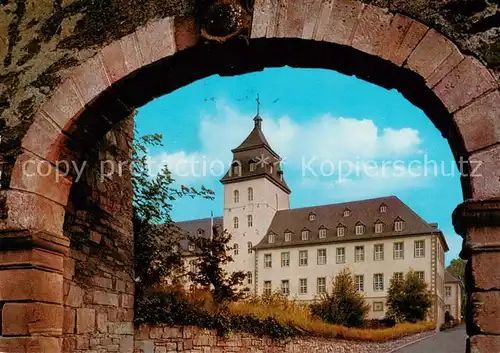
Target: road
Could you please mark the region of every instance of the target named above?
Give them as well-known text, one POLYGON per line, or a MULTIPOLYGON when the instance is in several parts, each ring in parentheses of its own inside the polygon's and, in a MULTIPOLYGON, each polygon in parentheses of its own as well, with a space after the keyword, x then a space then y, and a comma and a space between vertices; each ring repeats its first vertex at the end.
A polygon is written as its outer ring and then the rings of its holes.
POLYGON ((397 351, 397 353, 465 353, 466 336, 465 325, 462 325, 458 327, 447 331, 437 333, 437 334, 432 337, 424 340, 420 342, 397 351))

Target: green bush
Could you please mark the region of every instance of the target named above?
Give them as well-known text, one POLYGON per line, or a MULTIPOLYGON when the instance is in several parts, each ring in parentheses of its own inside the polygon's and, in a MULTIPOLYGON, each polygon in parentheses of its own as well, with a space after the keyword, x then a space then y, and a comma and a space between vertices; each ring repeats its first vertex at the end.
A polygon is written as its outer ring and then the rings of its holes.
POLYGON ((311 311, 314 315, 331 324, 343 325, 349 327, 362 327, 369 309, 368 305, 365 303, 363 295, 358 292, 355 286, 355 280, 353 275, 348 269, 344 269, 333 279, 333 289, 331 294, 327 293, 323 296, 319 302, 311 305, 311 311))
POLYGON ((388 315, 393 317, 398 321, 415 322, 425 320, 426 314, 432 303, 430 292, 429 292, 427 283, 419 277, 417 273, 412 270, 410 270, 402 280, 391 279, 387 297, 388 315))

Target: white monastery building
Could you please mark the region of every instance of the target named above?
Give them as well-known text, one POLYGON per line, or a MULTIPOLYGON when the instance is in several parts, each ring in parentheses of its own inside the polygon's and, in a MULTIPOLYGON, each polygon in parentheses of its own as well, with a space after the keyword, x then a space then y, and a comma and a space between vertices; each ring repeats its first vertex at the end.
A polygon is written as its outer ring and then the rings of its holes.
POLYGON ((439 323, 444 321, 445 302, 458 303, 452 297, 445 298, 445 284, 444 253, 449 250, 446 241, 436 224, 428 223, 395 196, 373 199, 295 209, 290 208, 290 190, 285 181, 278 154, 273 150, 263 134, 261 117, 257 114, 254 127, 248 136, 233 152, 233 161, 230 169, 221 181, 224 186, 224 216, 177 223, 186 232, 199 235, 210 234, 212 224, 221 226, 232 234, 234 262, 229 265, 229 270, 239 270, 247 272, 247 285, 257 294, 269 293, 278 289, 295 300, 311 301, 330 289, 333 277, 347 266, 355 276, 356 284, 359 291, 364 293, 367 302, 370 306, 369 318, 384 318, 386 310, 386 295, 392 276, 402 276, 412 268, 428 283, 433 296, 433 303, 429 317, 439 323))

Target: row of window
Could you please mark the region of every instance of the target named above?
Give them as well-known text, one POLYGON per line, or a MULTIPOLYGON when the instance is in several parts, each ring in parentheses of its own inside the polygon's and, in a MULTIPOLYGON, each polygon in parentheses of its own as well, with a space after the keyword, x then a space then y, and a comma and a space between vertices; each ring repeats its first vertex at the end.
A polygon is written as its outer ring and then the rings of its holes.
MULTIPOLYGON (((377 292, 384 291, 385 287, 384 282, 384 273, 378 273, 373 275, 373 291, 377 292)), ((326 282, 326 277, 317 277, 316 282, 316 294, 325 294, 327 289, 326 282)), ((365 275, 355 275, 355 282, 356 290, 360 292, 365 292, 365 275)), ((308 294, 308 278, 299 278, 298 287, 299 288, 298 295, 304 295, 308 294)), ((281 280, 281 293, 285 295, 290 295, 290 280, 286 279, 287 280, 281 280)), ((272 281, 264 281, 264 294, 270 295, 272 292, 272 281)), ((404 276, 404 272, 396 272, 392 275, 394 280, 402 280, 404 276)), ((422 271, 416 271, 421 280, 425 280, 425 273, 422 271)))
MULTIPOLYGON (((239 244, 235 243, 233 245, 233 254, 235 255, 239 255, 239 244)), ((252 242, 247 242, 247 253, 250 254, 251 254, 253 249, 253 245, 252 242)))
MULTIPOLYGON (((425 257, 425 240, 418 240, 414 242, 414 258, 420 258, 425 257)), ((393 259, 397 260, 400 259, 404 259, 404 242, 397 242, 393 244, 393 259)), ((384 244, 375 244, 374 246, 373 257, 374 261, 384 261, 384 244)), ((342 264, 346 263, 346 247, 336 247, 335 262, 338 264, 342 264)), ((354 262, 361 262, 365 261, 365 246, 355 246, 354 251, 354 262)), ((327 265, 327 249, 317 249, 317 265, 327 265)), ((308 266, 308 250, 299 250, 299 266, 308 266)), ((281 252, 281 267, 290 267, 290 252, 281 252)), ((272 268, 272 254, 264 254, 264 268, 272 268)))
MULTIPOLYGON (((359 223, 354 228, 355 235, 362 235, 366 233, 366 225, 359 223)), ((342 237, 346 235, 347 231, 347 227, 343 225, 338 225, 336 229, 336 233, 337 237, 342 237)), ((404 230, 404 221, 400 220, 395 220, 393 230, 396 232, 400 232, 404 230)), ((377 234, 383 233, 385 230, 385 223, 379 222, 374 224, 374 232, 377 234)), ((303 229, 301 232, 301 240, 306 241, 310 239, 310 235, 311 231, 308 229, 303 229)), ((328 229, 324 227, 320 227, 318 231, 318 235, 321 240, 327 237, 328 229)), ((268 243, 274 243, 278 238, 277 234, 271 232, 268 236, 268 243)), ((285 242, 291 241, 292 232, 287 230, 284 234, 285 242)))
MULTIPOLYGON (((232 166, 232 176, 240 176, 242 171, 241 167, 241 163, 238 162, 234 162, 232 166)), ((248 168, 250 172, 255 172, 257 168, 257 163, 253 161, 248 162, 249 168, 248 168)), ((269 173, 272 174, 274 173, 274 165, 271 163, 267 163, 265 164, 269 166, 269 173)), ((280 174, 280 178, 282 178, 282 174, 278 169, 278 174, 280 174)))
MULTIPOLYGON (((253 216, 251 215, 247 215, 247 226, 249 227, 253 227, 253 216)), ((238 229, 239 227, 239 218, 237 217, 233 217, 233 225, 234 229, 238 229)))

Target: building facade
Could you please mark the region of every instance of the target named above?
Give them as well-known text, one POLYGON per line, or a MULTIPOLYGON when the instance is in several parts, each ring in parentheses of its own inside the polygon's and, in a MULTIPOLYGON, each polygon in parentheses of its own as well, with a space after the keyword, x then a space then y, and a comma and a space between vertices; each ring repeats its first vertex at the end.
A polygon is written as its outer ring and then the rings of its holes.
POLYGON ((445 273, 445 311, 447 311, 457 320, 462 320, 462 282, 447 271, 445 273))
POLYGON ((370 306, 369 318, 384 318, 386 310, 386 298, 390 280, 394 276, 403 276, 412 268, 428 283, 433 296, 433 304, 429 317, 439 323, 444 322, 445 302, 444 292, 445 288, 444 254, 448 249, 444 236, 435 224, 428 224, 396 196, 295 209, 290 209, 290 190, 284 178, 279 155, 271 148, 262 131, 262 120, 258 114, 254 119, 254 128, 242 144, 233 150, 233 160, 230 169, 221 180, 224 186, 224 204, 223 217, 177 223, 181 228, 191 233, 204 234, 210 231, 211 224, 221 225, 232 234, 234 261, 227 270, 241 270, 247 273, 247 285, 257 294, 269 293, 278 289, 295 300, 312 301, 331 288, 332 279, 342 268, 349 268, 355 277, 358 290, 364 293, 367 302, 370 306))

